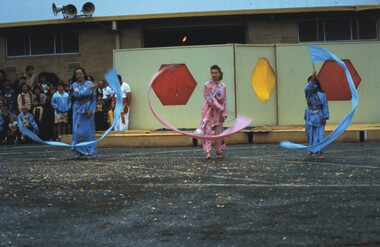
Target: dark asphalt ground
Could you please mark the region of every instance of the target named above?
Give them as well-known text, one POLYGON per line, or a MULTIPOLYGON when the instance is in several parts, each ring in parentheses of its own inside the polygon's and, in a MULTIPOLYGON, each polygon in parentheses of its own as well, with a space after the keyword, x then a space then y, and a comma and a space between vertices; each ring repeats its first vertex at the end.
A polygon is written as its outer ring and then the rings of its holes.
POLYGON ((325 161, 306 157, 306 151, 293 151, 280 148, 277 144, 245 145, 228 145, 228 152, 223 160, 205 160, 201 147, 155 148, 99 148, 97 157, 90 160, 74 160, 71 150, 38 145, 26 145, 0 146, 0 246, 351 246, 380 246, 380 142, 362 143, 334 143, 327 148, 325 161))

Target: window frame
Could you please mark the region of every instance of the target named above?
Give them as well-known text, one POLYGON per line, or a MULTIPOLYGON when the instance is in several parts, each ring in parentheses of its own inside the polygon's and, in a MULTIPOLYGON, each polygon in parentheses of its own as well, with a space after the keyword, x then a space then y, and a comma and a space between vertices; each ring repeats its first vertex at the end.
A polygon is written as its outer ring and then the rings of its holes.
POLYGON ((378 18, 375 16, 355 16, 353 17, 341 16, 339 17, 309 18, 304 18, 300 19, 297 21, 298 27, 298 43, 322 42, 342 42, 363 41, 378 41, 379 39, 379 27, 378 18), (326 40, 326 20, 330 21, 333 20, 342 20, 344 19, 348 19, 350 27, 350 39, 332 40, 326 40), (317 40, 309 41, 301 41, 300 38, 300 22, 304 22, 302 21, 312 21, 316 22, 317 30, 317 35, 316 33, 317 40), (375 24, 375 26, 376 38, 367 39, 361 38, 359 37, 360 33, 360 29, 359 22, 360 19, 373 19, 375 24), (323 32, 323 39, 319 39, 319 23, 322 22, 322 27, 321 31, 323 32), (356 32, 357 36, 357 38, 353 37, 355 32, 356 32), (356 30, 352 30, 355 26, 356 30))
POLYGON ((77 55, 80 54, 80 33, 77 31, 65 31, 61 32, 38 32, 26 34, 19 33, 15 34, 7 35, 5 37, 5 52, 6 58, 32 57, 51 56, 73 55, 77 55), (54 37, 53 42, 55 43, 53 44, 54 52, 52 53, 32 54, 32 38, 30 37, 37 35, 50 35, 51 33, 54 37), (64 53, 66 52, 57 53, 57 35, 68 34, 74 34, 72 33, 76 33, 78 38, 78 51, 76 52, 72 52, 64 53), (19 36, 17 35, 23 36, 25 41, 26 39, 28 43, 28 54, 20 55, 9 55, 8 46, 8 37, 13 36, 19 36))

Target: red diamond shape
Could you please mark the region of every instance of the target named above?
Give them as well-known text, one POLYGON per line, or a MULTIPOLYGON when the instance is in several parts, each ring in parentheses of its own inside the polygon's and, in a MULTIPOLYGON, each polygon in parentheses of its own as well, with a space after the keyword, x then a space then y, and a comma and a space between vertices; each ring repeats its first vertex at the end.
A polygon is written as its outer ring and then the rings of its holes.
POLYGON ((152 84, 152 88, 163 105, 186 105, 195 88, 197 84, 190 72, 185 64, 162 64, 159 70, 161 72, 156 78, 152 84))
MULTIPOLYGON (((329 61, 325 61, 321 69, 318 74, 318 78, 320 82, 322 87, 326 94, 328 100, 336 101, 343 100, 351 100, 352 96, 349 88, 347 79, 344 71, 336 62, 332 60, 327 60, 329 61)), ((361 81, 361 78, 349 59, 343 59, 342 61, 344 62, 348 69, 354 82, 356 88, 358 87, 361 81)))

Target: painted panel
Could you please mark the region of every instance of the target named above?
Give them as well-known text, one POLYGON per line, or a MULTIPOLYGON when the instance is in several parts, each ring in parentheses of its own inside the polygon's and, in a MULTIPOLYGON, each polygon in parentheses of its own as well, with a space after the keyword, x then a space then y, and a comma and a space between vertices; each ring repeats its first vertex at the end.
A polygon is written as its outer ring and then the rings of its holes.
MULTIPOLYGON (((278 80, 279 120, 279 125, 298 124, 304 124, 303 116, 306 105, 303 92, 308 77, 312 72, 312 66, 309 57, 307 44, 297 45, 276 45, 277 57, 277 76, 278 80)), ((356 71, 360 74, 361 80, 358 90, 359 96, 359 104, 354 117, 352 123, 380 123, 380 110, 378 107, 379 103, 380 87, 379 81, 380 71, 377 66, 380 64, 380 42, 356 42, 354 43, 343 43, 315 44, 327 49, 342 59, 349 59, 355 66, 356 71)), ((351 101, 329 101, 330 115, 330 119, 328 123, 334 124, 339 122, 351 109, 351 101)), ((321 69, 322 63, 316 65, 317 72, 321 69)))
POLYGON ((224 74, 223 80, 227 87, 227 92, 229 111, 230 116, 227 120, 226 127, 230 126, 232 122, 230 121, 234 116, 235 103, 234 96, 233 49, 233 45, 217 45, 213 46, 201 46, 138 49, 114 50, 114 65, 118 72, 123 78, 123 80, 130 84, 132 91, 132 97, 130 117, 130 129, 159 129, 164 127, 154 118, 149 108, 147 100, 147 91, 150 80, 154 73, 158 71, 162 64, 179 63, 185 64, 196 81, 197 85, 186 105, 168 106, 163 106, 152 90, 151 95, 152 103, 157 114, 166 121, 178 128, 196 128, 200 121, 201 113, 201 109, 204 102, 203 93, 203 86, 206 81, 210 79, 210 66, 216 64, 220 66, 224 74))
MULTIPOLYGON (((115 50, 114 55, 114 65, 126 82, 131 85, 133 95, 130 116, 130 129, 157 129, 162 128, 150 112, 147 101, 147 86, 153 74, 159 69, 162 64, 177 63, 185 63, 197 83, 196 87, 187 104, 178 106, 163 106, 153 92, 151 96, 156 112, 168 122, 179 128, 196 128, 200 120, 200 113, 204 100, 202 95, 204 82, 210 78, 210 66, 217 63, 224 72, 224 81, 227 86, 229 113, 226 126, 230 126, 234 117, 238 115, 244 115, 253 119, 252 125, 295 125, 304 124, 304 113, 306 106, 304 95, 304 89, 308 76, 312 73, 313 67, 310 61, 307 44, 278 45, 235 45, 223 45, 143 49, 115 50), (276 74, 276 87, 269 100, 261 103, 251 88, 251 75, 256 63, 261 58, 267 58, 276 74)), ((356 71, 360 74, 361 80, 358 90, 360 100, 352 123, 380 123, 379 99, 380 91, 380 71, 378 67, 380 63, 380 42, 356 42, 354 43, 332 43, 316 44, 329 50, 342 59, 349 59, 355 66, 356 71)), ((331 117, 328 123, 336 124, 351 110, 351 101, 330 101, 329 105, 331 117)), ((323 63, 314 65, 318 73, 323 63)))
POLYGON ((276 63, 274 46, 237 45, 235 54, 236 58, 236 88, 237 112, 242 115, 244 115, 253 119, 252 125, 256 126, 259 125, 277 125, 277 97, 276 86, 269 100, 265 102, 261 102, 253 90, 251 84, 251 74, 257 62, 261 58, 266 58, 274 70, 276 63))

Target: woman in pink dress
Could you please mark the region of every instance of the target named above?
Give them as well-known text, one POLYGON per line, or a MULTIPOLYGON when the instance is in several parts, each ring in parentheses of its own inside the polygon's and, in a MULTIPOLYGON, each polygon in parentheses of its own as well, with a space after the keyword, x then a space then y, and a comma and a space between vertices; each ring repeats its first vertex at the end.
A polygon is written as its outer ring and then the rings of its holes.
MULTIPOLYGON (((225 84, 221 82, 223 74, 219 66, 213 65, 211 68, 211 79, 205 83, 204 89, 204 93, 205 103, 202 109, 202 117, 200 125, 198 128, 206 135, 212 135, 212 128, 215 127, 215 135, 219 135, 223 130, 223 124, 228 115, 227 113, 227 109, 226 88, 225 84)), ((223 138, 222 138, 215 141, 216 157, 219 158, 223 158, 223 153, 226 149, 226 145, 223 138)), ((211 159, 211 147, 212 149, 211 141, 208 140, 203 142, 203 149, 206 154, 206 159, 211 159)))

